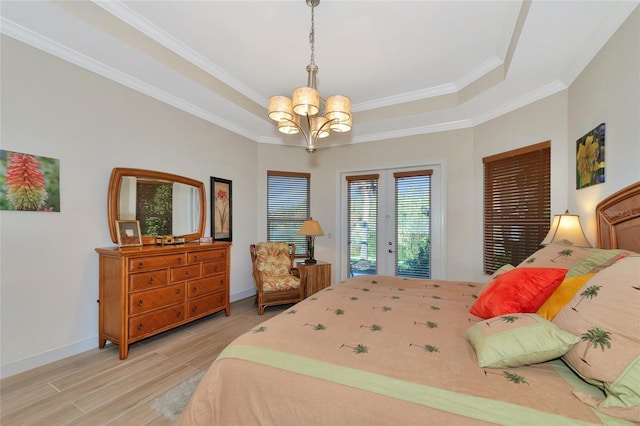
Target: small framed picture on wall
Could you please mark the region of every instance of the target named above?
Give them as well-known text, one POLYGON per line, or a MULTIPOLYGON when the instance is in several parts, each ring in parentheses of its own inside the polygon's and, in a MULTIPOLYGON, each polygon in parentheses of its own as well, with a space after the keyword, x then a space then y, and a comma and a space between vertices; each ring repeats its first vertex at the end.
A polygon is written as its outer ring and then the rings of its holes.
POLYGON ((580 189, 605 182, 605 123, 602 123, 576 141, 576 189, 580 189))
POLYGON ((211 177, 211 236, 218 241, 232 241, 232 181, 226 179, 211 177))

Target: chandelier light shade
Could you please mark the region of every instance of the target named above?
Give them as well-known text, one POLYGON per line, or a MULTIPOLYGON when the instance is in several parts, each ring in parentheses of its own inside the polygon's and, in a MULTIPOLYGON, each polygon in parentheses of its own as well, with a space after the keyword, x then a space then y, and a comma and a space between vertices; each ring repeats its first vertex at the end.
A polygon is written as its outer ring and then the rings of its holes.
POLYGON ((309 87, 299 87, 294 90, 293 95, 293 112, 301 116, 315 116, 320 110, 320 94, 316 89, 309 87))
POLYGON ((334 95, 328 97, 326 101, 326 118, 330 120, 336 120, 337 122, 349 120, 351 117, 350 109, 351 111, 351 101, 348 97, 340 95, 334 95))
POLYGON ((278 130, 282 133, 290 135, 302 133, 305 138, 307 152, 315 152, 317 140, 328 137, 332 131, 339 133, 351 131, 353 121, 351 110, 351 101, 349 97, 341 95, 333 95, 323 100, 316 87, 316 77, 318 69, 314 61, 314 39, 315 33, 314 8, 319 5, 320 0, 306 0, 307 5, 311 7, 311 29, 309 35, 311 51, 310 63, 306 67, 308 75, 307 86, 299 87, 294 90, 291 98, 280 95, 272 96, 268 103, 268 117, 278 123, 278 130), (306 127, 301 126, 301 121, 306 122, 306 127), (325 114, 321 116, 323 104, 325 114))
POLYGON ((554 215, 550 229, 548 233, 541 243, 541 245, 547 245, 554 242, 567 241, 577 247, 591 247, 591 245, 584 234, 580 221, 579 215, 571 215, 567 209, 564 214, 558 215, 554 215))
POLYGON ((272 96, 269 100, 268 110, 269 112, 269 118, 277 122, 289 121, 293 120, 294 116, 292 112, 292 100, 285 96, 272 96))
POLYGON ((290 135, 297 134, 300 132, 300 124, 299 126, 300 121, 299 116, 293 115, 292 120, 283 120, 278 122, 278 130, 282 133, 290 135))

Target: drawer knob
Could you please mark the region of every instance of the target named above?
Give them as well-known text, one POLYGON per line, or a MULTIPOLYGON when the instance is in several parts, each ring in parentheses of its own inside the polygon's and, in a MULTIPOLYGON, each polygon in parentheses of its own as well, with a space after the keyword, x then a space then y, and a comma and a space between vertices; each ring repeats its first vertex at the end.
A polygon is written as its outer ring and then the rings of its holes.
POLYGON ((176 316, 179 317, 182 315, 181 311, 179 310, 177 311, 176 312, 176 316))
POLYGON ((175 293, 178 294, 180 294, 181 290, 179 289, 180 288, 176 289, 175 293))
POLYGON ((138 306, 142 306, 143 304, 143 300, 141 299, 139 299, 137 303, 138 306))
POLYGON ((189 271, 184 271, 184 275, 186 276, 189 275, 189 271))
POLYGON ((148 283, 151 284, 154 282, 154 278, 152 277, 151 276, 148 280, 148 283))
POLYGON ((196 306, 192 306, 192 312, 194 312, 198 309, 197 308, 196 306))
POLYGON ((177 260, 178 263, 182 263, 182 259, 180 256, 177 260))
POLYGON ((217 272, 218 270, 218 265, 215 265, 214 268, 214 272, 217 272))
POLYGON ((198 255, 194 255, 194 260, 197 261, 198 259, 198 255))
POLYGON ((145 264, 141 261, 139 261, 137 265, 138 268, 142 268, 144 265, 145 264))
POLYGON ((224 296, 221 296, 219 300, 219 303, 222 303, 224 300, 224 296))
POLYGON ((143 328, 143 324, 142 323, 138 323, 137 325, 137 329, 140 330, 144 329, 143 328))
POLYGON ((192 289, 193 292, 197 292, 197 286, 193 286, 192 289))

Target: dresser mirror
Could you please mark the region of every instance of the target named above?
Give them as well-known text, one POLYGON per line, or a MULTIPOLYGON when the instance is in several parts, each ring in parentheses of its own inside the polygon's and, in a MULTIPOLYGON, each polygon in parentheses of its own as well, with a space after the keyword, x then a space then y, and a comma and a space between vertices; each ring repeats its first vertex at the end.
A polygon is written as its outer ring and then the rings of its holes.
POLYGON ((117 243, 116 220, 139 220, 143 244, 155 244, 157 236, 169 235, 183 237, 188 241, 198 239, 203 235, 206 218, 205 188, 203 182, 173 174, 141 169, 125 168, 114 168, 111 175, 108 192, 108 218, 111 240, 117 243))

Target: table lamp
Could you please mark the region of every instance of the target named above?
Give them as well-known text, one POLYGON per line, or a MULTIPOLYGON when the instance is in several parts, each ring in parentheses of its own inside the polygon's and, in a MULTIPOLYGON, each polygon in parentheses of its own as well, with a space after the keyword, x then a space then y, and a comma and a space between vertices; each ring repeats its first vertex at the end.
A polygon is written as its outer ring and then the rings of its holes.
POLYGON ((591 245, 584 234, 583 229, 582 229, 579 216, 570 214, 567 209, 564 214, 554 216, 549 232, 540 244, 545 245, 563 240, 571 242, 575 247, 591 247, 591 245))
POLYGON ((298 232, 299 235, 306 235, 308 243, 309 257, 303 262, 306 264, 314 264, 317 262, 314 258, 314 240, 316 236, 324 236, 323 230, 317 221, 311 218, 305 221, 302 226, 298 232))

